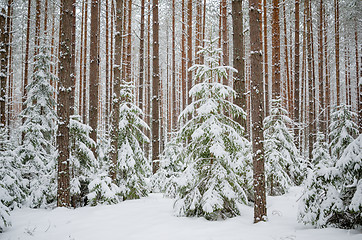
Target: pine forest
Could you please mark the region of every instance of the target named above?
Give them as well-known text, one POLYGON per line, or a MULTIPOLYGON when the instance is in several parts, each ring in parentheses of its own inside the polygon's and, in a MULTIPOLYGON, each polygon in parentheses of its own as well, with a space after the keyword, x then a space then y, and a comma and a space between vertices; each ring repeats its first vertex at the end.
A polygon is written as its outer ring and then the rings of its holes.
POLYGON ((77 239, 242 239, 339 239, 360 239, 362 231, 362 1, 358 0, 9 0, 0 0, 0 239, 77 239))

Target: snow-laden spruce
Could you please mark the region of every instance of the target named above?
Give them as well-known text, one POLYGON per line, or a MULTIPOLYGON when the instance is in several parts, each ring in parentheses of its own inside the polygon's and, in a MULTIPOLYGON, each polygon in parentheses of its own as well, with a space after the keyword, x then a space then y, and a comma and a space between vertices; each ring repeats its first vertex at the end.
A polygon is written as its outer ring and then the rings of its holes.
POLYGON ((285 193, 292 185, 301 183, 302 177, 302 159, 299 154, 299 152, 294 143, 291 131, 288 127, 293 125, 292 120, 287 116, 288 112, 283 108, 281 98, 272 101, 272 107, 269 115, 264 120, 264 135, 265 141, 264 141, 266 165, 266 174, 267 190, 270 195, 280 195, 285 193))
POLYGON ((91 127, 81 122, 81 117, 78 115, 72 115, 70 121, 70 174, 71 172, 70 181, 71 187, 70 189, 72 206, 75 207, 83 206, 87 204, 85 197, 89 192, 88 185, 91 182, 92 178, 96 171, 98 164, 91 149, 96 147, 96 143, 90 137, 91 127))
POLYGON ((329 225, 344 228, 358 228, 362 227, 362 166, 361 162, 362 156, 362 136, 360 133, 359 137, 352 142, 346 147, 341 156, 334 165, 332 159, 325 158, 320 160, 315 169, 310 171, 306 184, 305 191, 300 206, 298 220, 306 224, 311 224, 317 227, 325 227, 329 225))
POLYGON ((50 59, 49 49, 45 47, 39 47, 39 53, 35 55, 33 65, 34 71, 26 88, 27 92, 27 97, 25 103, 25 108, 21 113, 23 120, 23 124, 20 128, 20 133, 23 137, 22 142, 15 151, 23 166, 22 170, 24 178, 28 179, 26 205, 30 207, 45 207, 50 204, 55 202, 56 198, 56 150, 54 145, 55 141, 55 136, 57 116, 55 112, 54 90, 49 81, 57 80, 50 70, 52 63, 50 59))
POLYGON ((189 93, 193 100, 180 115, 179 119, 180 123, 185 123, 180 129, 176 137, 178 142, 183 143, 182 154, 178 155, 185 162, 186 168, 178 179, 177 198, 173 208, 178 216, 202 216, 210 220, 233 217, 240 214, 240 205, 247 203, 247 189, 242 174, 249 161, 250 143, 243 137, 244 131, 243 127, 232 119, 232 116, 241 116, 245 118, 245 111, 228 100, 236 94, 233 89, 218 82, 222 79, 228 77, 228 72, 236 71, 232 67, 219 65, 221 49, 215 47, 217 39, 211 39, 205 42, 205 47, 198 52, 205 56, 205 65, 195 65, 188 70, 195 71, 195 82, 200 82, 191 89, 189 93))
POLYGON ((145 152, 143 148, 143 143, 148 144, 149 140, 143 132, 145 130, 149 130, 148 126, 141 118, 143 114, 142 110, 134 104, 134 87, 132 82, 128 83, 123 81, 120 94, 122 101, 120 105, 120 118, 118 134, 119 134, 118 164, 117 179, 118 185, 122 187, 123 190, 121 194, 124 200, 129 199, 136 199, 147 196, 149 192, 149 186, 147 185, 146 178, 150 176, 151 172, 150 162, 147 160, 145 152))
POLYGON ((24 190, 27 182, 23 180, 21 173, 21 165, 15 156, 14 149, 14 145, 8 138, 8 133, 6 127, 0 126, 0 233, 7 227, 11 226, 10 216, 10 210, 21 205, 23 200, 25 196, 24 190))
POLYGON ((330 142, 330 146, 332 158, 335 160, 339 159, 345 148, 352 142, 354 138, 358 133, 358 125, 352 120, 358 118, 357 114, 351 110, 351 106, 346 105, 342 104, 334 109, 331 115, 330 134, 329 133, 330 142))

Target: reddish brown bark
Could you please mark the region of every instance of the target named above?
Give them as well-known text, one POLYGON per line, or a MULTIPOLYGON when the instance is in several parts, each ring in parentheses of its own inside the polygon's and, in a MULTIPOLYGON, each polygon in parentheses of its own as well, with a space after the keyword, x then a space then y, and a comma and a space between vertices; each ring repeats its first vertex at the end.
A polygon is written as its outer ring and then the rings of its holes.
POLYGON ((280 97, 280 80, 280 33, 279 12, 279 0, 273 0, 272 3, 273 3, 272 12, 272 79, 273 83, 272 88, 272 99, 276 99, 280 97))

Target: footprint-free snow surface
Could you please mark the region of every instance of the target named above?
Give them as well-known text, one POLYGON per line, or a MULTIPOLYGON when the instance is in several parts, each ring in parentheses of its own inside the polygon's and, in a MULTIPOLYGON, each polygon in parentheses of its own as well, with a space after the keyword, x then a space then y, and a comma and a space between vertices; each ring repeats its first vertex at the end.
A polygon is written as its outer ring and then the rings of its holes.
POLYGON ((269 222, 253 224, 253 208, 245 206, 241 216, 222 221, 208 221, 203 218, 196 218, 176 217, 173 213, 173 206, 174 200, 165 198, 160 194, 152 194, 148 197, 143 199, 126 201, 116 205, 108 205, 93 207, 86 207, 73 210, 62 208, 51 210, 20 209, 12 212, 12 220, 13 226, 0 235, 1 240, 97 240, 221 240, 331 240, 362 240, 362 232, 357 230, 345 230, 332 228, 316 229, 297 223, 297 216, 298 200, 301 195, 301 188, 292 188, 288 194, 278 197, 268 197, 267 201, 269 222))

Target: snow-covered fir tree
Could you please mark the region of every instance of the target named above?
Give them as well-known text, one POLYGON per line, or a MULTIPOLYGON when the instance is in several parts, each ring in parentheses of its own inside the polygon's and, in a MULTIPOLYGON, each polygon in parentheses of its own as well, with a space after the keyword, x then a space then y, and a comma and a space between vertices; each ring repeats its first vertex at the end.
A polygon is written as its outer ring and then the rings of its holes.
POLYGON ((185 122, 177 134, 176 139, 184 144, 180 157, 184 159, 186 168, 178 179, 177 198, 173 208, 178 216, 202 216, 209 220, 233 217, 240 214, 240 205, 247 203, 247 198, 245 182, 240 173, 250 160, 247 156, 250 151, 250 142, 243 137, 244 131, 243 127, 231 118, 236 115, 245 117, 245 111, 228 100, 235 94, 233 89, 219 83, 219 79, 228 78, 228 71, 235 71, 232 67, 219 65, 221 49, 215 47, 218 38, 205 41, 205 47, 198 52, 205 56, 205 64, 192 66, 188 71, 195 71, 195 79, 198 83, 189 92, 194 101, 184 109, 179 118, 180 123, 185 122))
POLYGON ((71 195, 71 201, 73 207, 86 205, 86 201, 85 196, 89 192, 88 188, 88 184, 89 184, 97 166, 97 162, 91 149, 97 144, 91 139, 89 135, 91 131, 91 127, 81 122, 81 117, 78 115, 72 115, 70 122, 70 159, 71 187, 70 191, 71 195))
POLYGON ((270 195, 278 195, 283 194, 294 184, 300 184, 302 179, 302 161, 297 148, 294 143, 292 134, 288 126, 292 126, 293 122, 287 115, 288 113, 282 106, 282 102, 280 98, 279 99, 273 100, 270 115, 265 118, 264 123, 264 135, 265 141, 264 141, 266 164, 266 174, 267 190, 270 195))
POLYGON ((50 58, 49 49, 46 47, 39 47, 39 53, 34 56, 33 66, 34 70, 29 83, 26 87, 27 91, 27 98, 25 102, 25 108, 22 112, 23 124, 20 128, 23 137, 22 142, 16 150, 16 154, 23 165, 23 174, 24 178, 28 179, 26 205, 32 207, 45 207, 50 204, 55 202, 56 198, 56 151, 54 146, 57 116, 54 109, 55 103, 53 98, 54 90, 49 81, 56 81, 56 77, 51 73, 50 68, 52 64, 50 58))
POLYGON ((340 158, 341 154, 342 154, 344 149, 352 142, 354 138, 358 133, 358 125, 352 120, 358 117, 356 113, 352 111, 348 105, 342 104, 334 109, 331 115, 330 134, 329 136, 330 140, 330 148, 332 157, 335 161, 340 158))
POLYGON ((305 192, 302 199, 299 210, 298 220, 306 224, 311 224, 319 228, 328 226, 329 225, 344 228, 358 228, 362 226, 362 168, 361 164, 362 154, 362 134, 347 146, 340 157, 335 164, 329 157, 321 158, 315 169, 310 171, 308 175, 308 180, 306 181, 305 192))
POLYGON ((123 189, 122 196, 124 200, 129 199, 136 199, 147 196, 149 192, 149 187, 145 178, 151 176, 151 168, 142 145, 144 143, 148 144, 149 140, 143 132, 145 130, 149 130, 148 126, 141 118, 143 114, 142 110, 134 104, 134 87, 132 82, 123 82, 120 95, 123 100, 120 105, 119 139, 118 160, 117 182, 123 189))
POLYGON ((316 166, 319 162, 324 161, 324 162, 329 161, 331 161, 331 157, 329 153, 329 149, 325 136, 322 132, 318 132, 317 134, 316 141, 314 144, 312 154, 313 157, 312 162, 312 166, 316 166))

